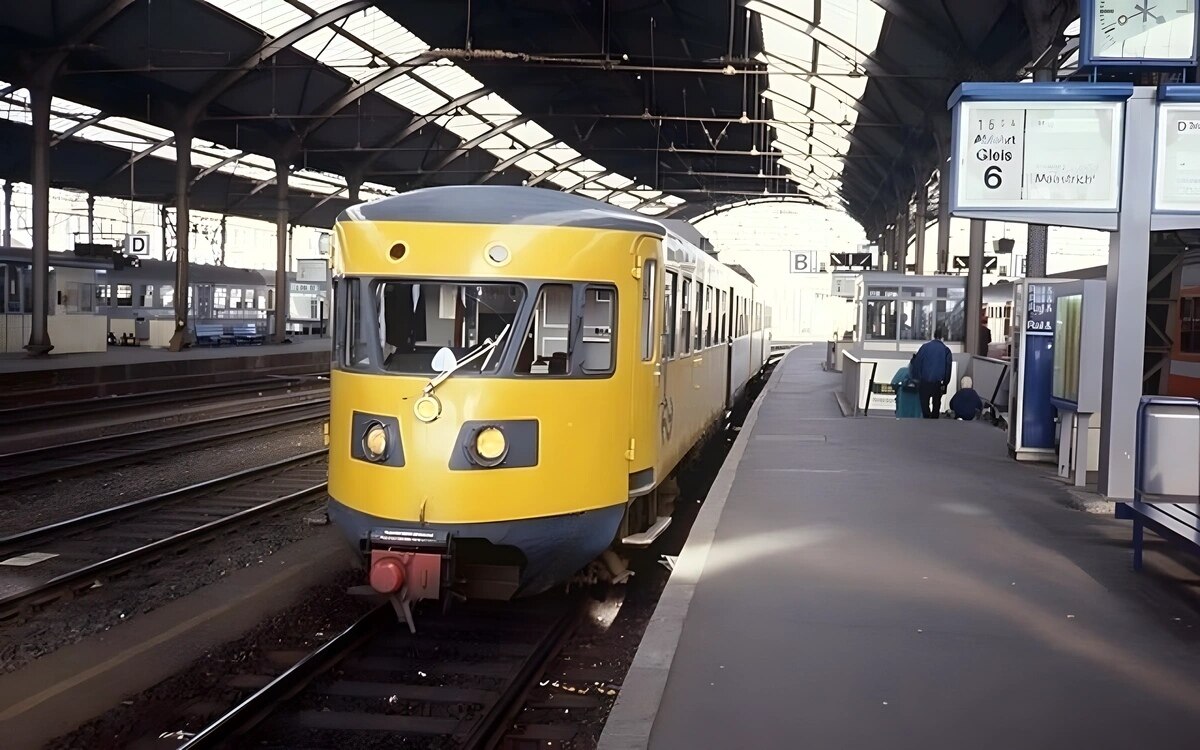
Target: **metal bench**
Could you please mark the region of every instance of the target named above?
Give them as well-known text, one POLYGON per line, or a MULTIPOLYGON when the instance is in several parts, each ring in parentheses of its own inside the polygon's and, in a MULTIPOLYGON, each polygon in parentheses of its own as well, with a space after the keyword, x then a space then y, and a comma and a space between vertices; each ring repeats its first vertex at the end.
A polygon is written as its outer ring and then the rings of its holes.
POLYGON ((235 343, 263 343, 265 339, 254 324, 237 324, 232 327, 232 332, 235 343))
POLYGON ((1200 503, 1180 503, 1134 501, 1116 503, 1116 518, 1133 521, 1133 569, 1138 570, 1142 568, 1143 538, 1144 529, 1149 528, 1167 540, 1175 542, 1182 547, 1200 555, 1200 503))
POLYGON ((206 344, 214 346, 220 346, 224 341, 231 340, 224 332, 223 326, 219 324, 198 324, 195 326, 196 344, 206 344))
POLYGON ((1200 401, 1188 398, 1152 396, 1141 398, 1137 418, 1134 500, 1115 503, 1116 518, 1133 521, 1133 568, 1139 571, 1142 566, 1144 529, 1148 528, 1182 548, 1200 555, 1200 461, 1200 401))

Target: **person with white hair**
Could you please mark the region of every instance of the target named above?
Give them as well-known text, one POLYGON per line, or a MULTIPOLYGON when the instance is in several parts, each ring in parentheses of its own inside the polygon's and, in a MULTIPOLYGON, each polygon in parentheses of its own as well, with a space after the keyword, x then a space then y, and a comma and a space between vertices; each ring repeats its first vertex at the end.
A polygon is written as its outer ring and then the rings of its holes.
POLYGON ((969 421, 973 420, 981 413, 983 402, 980 396, 972 387, 973 383, 969 376, 964 376, 961 380, 960 388, 952 398, 949 405, 951 411, 957 419, 969 421))

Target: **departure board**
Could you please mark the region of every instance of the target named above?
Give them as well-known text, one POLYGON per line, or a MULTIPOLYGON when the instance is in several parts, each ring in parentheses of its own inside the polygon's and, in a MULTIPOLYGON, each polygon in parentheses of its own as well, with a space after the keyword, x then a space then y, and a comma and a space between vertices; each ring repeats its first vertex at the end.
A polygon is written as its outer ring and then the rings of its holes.
POLYGON ((1200 213, 1200 103, 1165 103, 1160 106, 1156 149, 1155 192, 1154 209, 1160 212, 1200 213))
POLYGON ((1115 212, 1119 205, 1123 111, 1121 102, 1011 102, 963 101, 958 110, 956 120, 956 205, 957 209, 994 210, 1016 209, 1115 212))

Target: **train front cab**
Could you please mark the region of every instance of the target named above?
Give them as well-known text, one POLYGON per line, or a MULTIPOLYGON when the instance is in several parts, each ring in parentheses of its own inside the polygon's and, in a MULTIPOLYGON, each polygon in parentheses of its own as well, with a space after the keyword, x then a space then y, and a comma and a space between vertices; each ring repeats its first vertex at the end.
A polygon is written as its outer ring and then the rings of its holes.
POLYGON ((350 221, 337 225, 335 362, 331 380, 330 517, 371 565, 376 590, 406 591, 409 599, 436 598, 447 585, 473 597, 503 598, 540 591, 571 576, 607 549, 618 531, 631 487, 653 473, 660 422, 657 408, 653 284, 657 276, 659 239, 625 231, 559 227, 350 221), (444 377, 448 356, 459 367, 444 377))

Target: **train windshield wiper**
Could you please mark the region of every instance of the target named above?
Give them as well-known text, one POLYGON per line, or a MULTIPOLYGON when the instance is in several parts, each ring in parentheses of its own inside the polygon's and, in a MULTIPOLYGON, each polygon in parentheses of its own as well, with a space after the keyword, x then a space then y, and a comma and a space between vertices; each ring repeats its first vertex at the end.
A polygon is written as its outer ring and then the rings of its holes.
POLYGON ((422 390, 427 394, 432 392, 455 372, 467 364, 486 354, 487 358, 481 366, 481 371, 485 368, 490 360, 491 354, 504 339, 510 329, 510 325, 506 324, 503 330, 494 338, 487 339, 475 349, 458 362, 451 368, 444 371, 433 377, 422 390))

